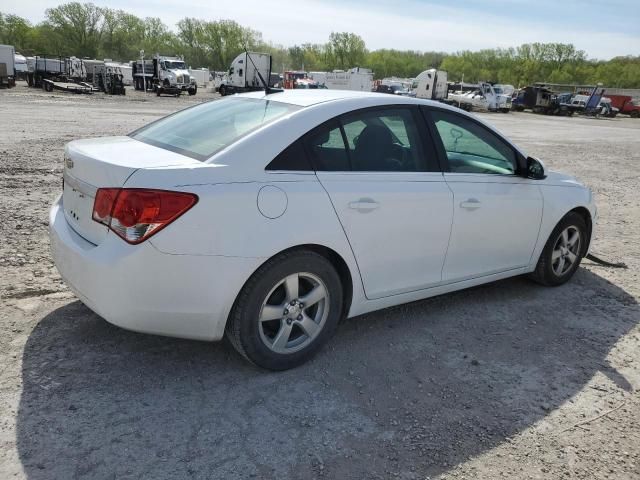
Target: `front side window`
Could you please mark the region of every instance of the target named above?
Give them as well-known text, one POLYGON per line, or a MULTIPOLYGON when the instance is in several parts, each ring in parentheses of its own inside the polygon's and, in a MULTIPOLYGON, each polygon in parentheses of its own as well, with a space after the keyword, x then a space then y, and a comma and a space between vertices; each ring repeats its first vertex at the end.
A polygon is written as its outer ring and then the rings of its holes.
POLYGON ((430 113, 442 142, 448 162, 450 171, 454 173, 513 174, 517 173, 517 160, 515 152, 510 146, 498 138, 494 133, 470 119, 453 113, 435 110, 430 113))
POLYGON ((295 105, 269 100, 245 98, 230 98, 201 104, 178 112, 148 125, 130 134, 130 138, 203 161, 255 130, 301 108, 295 105))

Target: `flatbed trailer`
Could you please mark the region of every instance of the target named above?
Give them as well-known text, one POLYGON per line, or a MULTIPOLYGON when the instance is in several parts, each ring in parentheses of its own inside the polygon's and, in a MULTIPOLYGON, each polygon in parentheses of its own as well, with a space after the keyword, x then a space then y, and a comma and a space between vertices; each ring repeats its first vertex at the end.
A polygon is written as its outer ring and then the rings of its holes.
POLYGON ((42 79, 43 89, 48 92, 52 92, 54 90, 64 91, 66 92, 82 94, 90 94, 100 90, 85 82, 76 83, 74 82, 57 81, 49 79, 42 79))
POLYGON ((48 92, 55 90, 76 93, 92 93, 99 90, 94 88, 91 84, 87 82, 87 74, 86 67, 82 59, 74 57, 55 57, 43 55, 41 56, 35 56, 29 64, 28 85, 31 87, 41 88, 48 92))

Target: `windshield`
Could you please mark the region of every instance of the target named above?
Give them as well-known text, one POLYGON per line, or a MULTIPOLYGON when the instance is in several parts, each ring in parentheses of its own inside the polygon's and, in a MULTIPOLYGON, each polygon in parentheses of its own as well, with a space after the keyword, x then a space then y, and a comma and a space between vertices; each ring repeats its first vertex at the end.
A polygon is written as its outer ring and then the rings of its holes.
POLYGON ((169 61, 165 60, 165 67, 170 70, 173 69, 185 69, 185 63, 182 61, 169 61))
POLYGON ((502 88, 500 87, 494 86, 494 92, 497 94, 503 94, 504 92, 502 88))
POLYGON ((142 142, 182 154, 201 161, 205 161, 219 151, 235 142, 252 131, 300 108, 299 106, 267 100, 247 98, 231 98, 204 103, 178 112, 155 122, 131 133, 130 137, 142 142))

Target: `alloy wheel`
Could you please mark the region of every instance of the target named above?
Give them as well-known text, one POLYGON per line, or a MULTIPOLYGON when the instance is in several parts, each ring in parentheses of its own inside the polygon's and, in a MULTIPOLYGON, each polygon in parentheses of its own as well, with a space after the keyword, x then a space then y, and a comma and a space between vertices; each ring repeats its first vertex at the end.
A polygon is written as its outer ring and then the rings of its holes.
POLYGON ((261 339, 266 346, 275 353, 286 354, 297 352, 312 343, 322 331, 329 312, 329 292, 323 281, 316 275, 305 272, 290 274, 281 280, 268 294, 262 303, 259 316, 259 331, 261 339))
POLYGON ((561 276, 571 269, 574 264, 578 261, 581 245, 581 234, 577 227, 573 226, 569 226, 562 231, 555 243, 552 253, 551 261, 553 271, 556 276, 561 276))

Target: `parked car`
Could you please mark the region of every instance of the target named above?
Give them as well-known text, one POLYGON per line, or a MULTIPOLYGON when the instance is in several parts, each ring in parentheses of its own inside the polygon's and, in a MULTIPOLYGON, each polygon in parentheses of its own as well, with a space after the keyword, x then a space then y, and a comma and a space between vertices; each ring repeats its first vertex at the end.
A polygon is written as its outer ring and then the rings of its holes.
POLYGON ((109 322, 134 331, 204 340, 219 340, 226 334, 239 352, 258 366, 278 370, 294 367, 309 359, 333 334, 340 319, 525 273, 544 285, 560 285, 571 278, 589 247, 596 210, 590 190, 570 176, 548 171, 541 161, 529 156, 485 122, 458 109, 432 101, 371 93, 330 90, 292 90, 278 93, 253 92, 191 107, 145 126, 127 136, 72 141, 65 148, 64 189, 50 211, 50 233, 53 257, 64 280, 86 305, 109 322))

